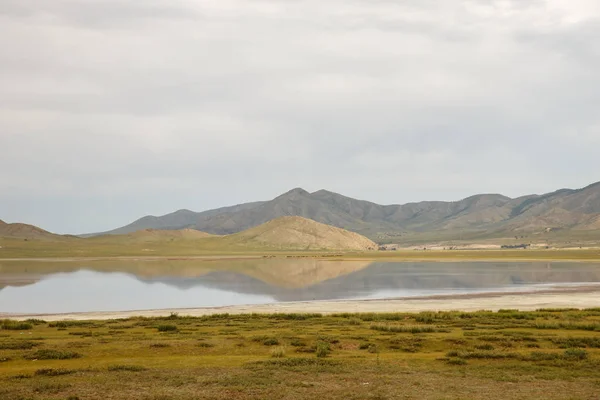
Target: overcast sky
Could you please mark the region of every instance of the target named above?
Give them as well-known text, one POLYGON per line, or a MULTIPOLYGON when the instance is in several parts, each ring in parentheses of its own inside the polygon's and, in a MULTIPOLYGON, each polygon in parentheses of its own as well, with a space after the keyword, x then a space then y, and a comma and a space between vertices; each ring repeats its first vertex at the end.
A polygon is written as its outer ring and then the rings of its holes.
POLYGON ((297 186, 313 191, 323 188, 380 203, 401 203, 424 200, 457 200, 482 191, 514 196, 545 192, 564 187, 581 187, 600 179, 600 0, 587 0, 125 0, 1 0, 0 5, 0 220, 31 223, 59 233, 83 233, 115 228, 147 214, 159 215, 185 208, 196 211, 273 197, 297 186))

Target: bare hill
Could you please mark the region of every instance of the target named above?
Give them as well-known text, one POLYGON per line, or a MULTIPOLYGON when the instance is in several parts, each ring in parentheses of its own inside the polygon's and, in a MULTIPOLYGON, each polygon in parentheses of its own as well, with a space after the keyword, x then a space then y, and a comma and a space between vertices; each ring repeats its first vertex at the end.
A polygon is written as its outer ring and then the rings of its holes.
POLYGON ((7 224, 0 220, 0 237, 8 238, 29 239, 54 240, 64 238, 63 236, 51 233, 33 225, 18 223, 13 223, 7 224))
POLYGON ((355 250, 360 251, 377 249, 377 245, 369 239, 356 233, 320 223, 301 217, 280 217, 272 220, 257 227, 227 237, 227 242, 234 244, 242 244, 247 246, 272 248, 290 250, 355 250))
POLYGON ((577 231, 600 231, 600 182, 578 190, 564 189, 541 195, 528 195, 513 199, 499 194, 478 194, 456 202, 428 201, 398 205, 381 205, 367 201, 355 199, 325 190, 310 193, 300 188, 293 189, 269 201, 250 203, 197 213, 185 210, 159 217, 145 217, 129 225, 107 233, 111 234, 132 232, 142 225, 147 228, 168 229, 191 228, 217 235, 228 235, 261 225, 273 219, 285 216, 299 216, 359 233, 377 241, 417 235, 431 237, 435 235, 451 238, 465 235, 472 238, 558 231, 564 232, 577 231))

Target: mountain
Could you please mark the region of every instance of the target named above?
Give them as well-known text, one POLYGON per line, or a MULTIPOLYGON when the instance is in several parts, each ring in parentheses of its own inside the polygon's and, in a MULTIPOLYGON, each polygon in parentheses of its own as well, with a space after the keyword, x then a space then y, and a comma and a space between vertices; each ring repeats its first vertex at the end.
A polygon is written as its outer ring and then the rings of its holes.
POLYGON ((225 207, 198 213, 185 209, 180 210, 160 217, 152 216, 147 216, 135 221, 129 225, 107 232, 92 234, 81 235, 82 237, 91 236, 95 236, 105 234, 111 234, 118 235, 131 233, 146 229, 177 230, 187 228, 192 228, 196 229, 195 225, 198 221, 223 214, 239 212, 261 205, 264 202, 253 202, 229 207, 225 207))
POLYGON ((456 202, 428 201, 398 205, 381 205, 367 201, 355 199, 325 190, 312 193, 298 187, 269 201, 254 202, 197 213, 185 209, 160 217, 145 217, 127 226, 105 233, 110 234, 130 233, 141 228, 164 229, 190 228, 213 234, 222 235, 237 233, 283 216, 298 216, 359 233, 375 240, 383 241, 403 236, 432 234, 451 238, 459 235, 472 238, 555 231, 600 231, 600 181, 581 189, 563 189, 543 195, 528 195, 513 199, 499 194, 478 194, 456 202))
POLYGON ((320 223, 301 217, 280 217, 267 222, 259 226, 225 237, 230 245, 242 244, 246 246, 287 250, 354 250, 361 251, 377 249, 377 244, 363 236, 356 233, 320 223))
POLYGON ((89 248, 94 245, 102 244, 106 246, 121 246, 129 245, 135 247, 140 244, 147 246, 146 251, 154 251, 157 247, 161 248, 165 246, 181 250, 181 246, 198 250, 214 251, 233 250, 231 251, 276 250, 296 251, 303 250, 319 250, 352 251, 377 250, 378 245, 369 239, 356 233, 300 217, 279 217, 271 220, 261 225, 230 235, 214 235, 192 229, 168 230, 147 229, 121 235, 105 235, 84 239, 82 245, 89 248))
POLYGON ((38 227, 31 225, 19 223, 13 223, 9 224, 4 222, 0 220, 0 237, 6 238, 29 239, 42 239, 55 240, 63 237, 61 235, 57 235, 44 230, 38 227))

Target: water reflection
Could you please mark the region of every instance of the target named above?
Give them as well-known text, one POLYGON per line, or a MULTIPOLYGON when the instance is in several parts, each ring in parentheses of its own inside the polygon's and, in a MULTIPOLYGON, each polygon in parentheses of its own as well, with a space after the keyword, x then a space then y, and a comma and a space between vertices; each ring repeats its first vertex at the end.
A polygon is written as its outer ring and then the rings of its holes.
POLYGON ((145 262, 126 261, 94 262, 84 264, 70 263, 28 263, 22 262, 0 263, 0 311, 29 313, 131 310, 217 306, 293 301, 401 297, 455 293, 484 292, 508 290, 535 290, 549 285, 592 284, 600 282, 600 265, 579 263, 451 263, 338 261, 262 259, 258 260, 145 262))

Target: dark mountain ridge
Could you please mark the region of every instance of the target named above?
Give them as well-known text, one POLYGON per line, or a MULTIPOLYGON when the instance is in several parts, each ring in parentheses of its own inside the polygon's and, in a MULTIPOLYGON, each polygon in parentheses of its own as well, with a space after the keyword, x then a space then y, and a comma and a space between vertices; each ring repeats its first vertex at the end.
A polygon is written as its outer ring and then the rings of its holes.
POLYGON ((515 232, 534 232, 560 229, 581 230, 600 230, 600 182, 578 189, 563 189, 543 195, 528 195, 513 199, 499 194, 478 194, 455 202, 431 201, 390 205, 381 205, 371 202, 352 198, 326 190, 321 190, 311 193, 301 188, 295 188, 271 200, 248 203, 201 212, 182 210, 162 216, 146 216, 128 225, 103 234, 120 234, 129 233, 142 229, 177 229, 190 228, 214 234, 225 235, 239 232, 259 225, 281 216, 299 216, 359 233, 376 240, 386 236, 396 236, 404 234, 421 234, 431 232, 451 234, 455 232, 479 234, 511 234, 515 232))

